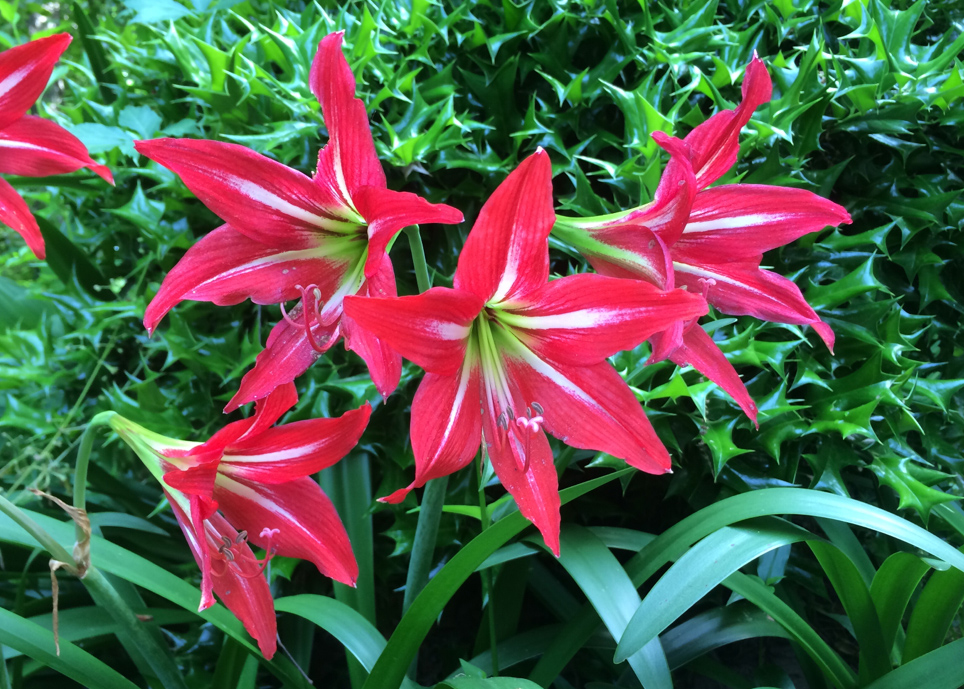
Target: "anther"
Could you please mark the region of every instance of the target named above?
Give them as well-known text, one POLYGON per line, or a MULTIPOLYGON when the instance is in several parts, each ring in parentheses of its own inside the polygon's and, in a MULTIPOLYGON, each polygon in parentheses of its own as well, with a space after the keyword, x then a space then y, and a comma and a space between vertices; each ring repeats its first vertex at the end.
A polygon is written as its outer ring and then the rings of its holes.
POLYGON ((239 544, 247 540, 248 535, 246 530, 242 530, 238 535, 235 540, 235 544, 239 544))
POLYGON ((544 414, 544 409, 541 404, 537 402, 533 402, 531 403, 532 409, 533 409, 540 415, 544 414))
POLYGON ((230 548, 233 544, 233 542, 231 538, 227 536, 222 535, 221 538, 224 544, 223 548, 230 548))

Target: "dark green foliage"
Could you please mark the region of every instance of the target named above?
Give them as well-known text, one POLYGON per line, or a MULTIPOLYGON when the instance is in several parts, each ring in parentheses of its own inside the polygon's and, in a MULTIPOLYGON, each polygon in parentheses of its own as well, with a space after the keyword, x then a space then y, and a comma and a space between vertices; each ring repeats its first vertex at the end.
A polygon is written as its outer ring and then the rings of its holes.
MULTIPOLYGON (((9 178, 41 220, 49 260, 37 262, 15 234, 0 231, 0 488, 16 504, 32 502, 27 486, 68 495, 74 452, 84 423, 109 408, 166 435, 201 440, 233 418, 220 414, 281 314, 273 307, 181 303, 149 339, 139 320, 165 274, 197 239, 221 223, 172 174, 133 152, 135 138, 198 136, 243 144, 309 173, 326 133, 306 78, 318 40, 332 30, 346 30, 346 47, 391 187, 457 206, 468 218, 463 226, 422 228, 433 284, 450 284, 459 249, 483 201, 519 160, 542 145, 552 158, 558 209, 575 216, 607 213, 649 201, 665 161, 650 135, 657 129, 679 135, 738 101, 742 70, 756 50, 774 77, 774 99, 757 111, 742 137, 740 162, 724 180, 809 188, 846 206, 854 224, 812 235, 767 255, 764 264, 793 279, 838 335, 832 355, 807 328, 720 317, 708 327, 746 382, 761 411, 759 432, 713 384, 668 362, 645 367, 646 346, 614 358, 675 458, 671 478, 634 474, 585 494, 562 509, 575 551, 560 563, 520 540, 492 556, 533 563, 493 569, 498 660, 512 674, 559 687, 638 686, 633 669, 613 663, 612 606, 636 584, 644 599, 657 571, 627 568, 607 597, 584 592, 598 548, 637 551, 683 518, 733 495, 790 484, 851 497, 902 516, 959 546, 964 529, 960 507, 964 437, 964 200, 962 17, 955 3, 785 0, 430 2, 279 3, 129 0, 64 4, 40 26, 43 34, 66 30, 76 36, 38 110, 69 127, 116 176, 114 189, 88 173, 42 179, 9 178)), ((959 636, 960 571, 935 572, 896 539, 829 529, 813 555, 799 544, 772 552, 722 581, 743 602, 726 607, 730 592, 718 587, 662 638, 676 686, 778 686, 877 685, 868 682, 913 657, 902 677, 928 677, 927 664, 964 673, 936 648, 959 636), (738 639, 748 651, 740 662, 712 649, 738 639), (795 654, 768 638, 791 637, 795 654)), ((300 615, 328 629, 308 640, 286 604, 281 638, 318 686, 358 686, 377 661, 376 678, 394 676, 380 652, 401 618, 402 592, 416 525, 414 496, 398 508, 367 502, 338 484, 369 472, 354 469, 325 477, 343 514, 356 516, 370 583, 337 599, 361 613, 327 626, 318 620, 335 610, 332 585, 309 566, 277 560, 271 574, 276 596, 309 595, 300 615), (350 672, 340 653, 343 645, 358 657, 350 672)), ((480 533, 476 480, 468 470, 451 478, 432 565, 451 560, 444 599, 426 602, 400 629, 436 627, 421 645, 418 680, 424 685, 464 672, 443 686, 494 689, 487 611, 480 610, 478 580, 452 556, 480 533)), ((412 480, 408 411, 421 371, 407 363, 398 392, 381 403, 359 358, 337 346, 297 382, 301 399, 289 420, 338 414, 369 399, 377 409, 352 463, 369 462, 373 496, 383 496, 412 480)), ((94 448, 88 505, 105 538, 194 583, 198 571, 154 483, 127 449, 112 440, 94 448)), ((279 686, 221 626, 181 616, 165 625, 188 686, 279 686)), ((51 601, 45 557, 4 545, 0 606, 24 618, 48 614, 51 601)), ((563 487, 605 475, 623 462, 557 447, 563 487)), ((0 48, 23 41, 37 28, 40 5, 0 1, 0 48)), ((6 663, 14 687, 64 686, 62 677, 21 656, 6 663)), ((99 631, 82 648, 129 677, 137 672, 113 638, 99 631)), ((505 500, 488 506, 495 524, 470 552, 481 559, 511 537, 505 500)), ((401 294, 417 292, 407 241, 402 238, 391 251, 401 294)), ((61 576, 61 611, 91 605, 79 583, 61 576)), ((553 270, 560 274, 587 269, 576 253, 553 244, 553 270)), ((156 591, 142 589, 143 606, 179 613, 156 591)), ((600 573, 625 561, 597 559, 600 573)))

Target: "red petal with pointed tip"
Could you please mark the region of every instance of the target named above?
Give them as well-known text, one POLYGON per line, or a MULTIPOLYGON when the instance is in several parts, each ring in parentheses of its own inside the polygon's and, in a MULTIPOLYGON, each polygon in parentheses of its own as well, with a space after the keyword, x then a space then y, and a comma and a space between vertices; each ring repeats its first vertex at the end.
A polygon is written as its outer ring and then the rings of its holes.
POLYGON ((206 609, 215 603, 211 595, 212 589, 232 613, 241 621, 248 633, 257 640, 260 649, 265 658, 270 660, 276 651, 277 625, 272 597, 266 580, 247 543, 236 544, 232 547, 242 554, 229 564, 205 535, 205 523, 209 524, 213 538, 220 544, 222 535, 233 542, 238 538, 238 531, 220 514, 214 514, 205 522, 192 520, 168 493, 168 498, 183 533, 202 572, 202 600, 199 610, 206 609), (211 564, 215 558, 219 564, 216 570, 211 564))
POLYGON ((835 203, 806 190, 775 186, 735 184, 724 185, 703 191, 698 194, 683 234, 672 250, 674 257, 678 251, 686 251, 691 257, 700 254, 706 263, 719 263, 749 259, 791 242, 804 235, 821 230, 828 226, 851 223, 850 216, 844 208, 835 203))
POLYGON ((182 470, 176 469, 166 472, 163 477, 164 483, 171 488, 187 495, 196 496, 202 499, 208 505, 208 511, 213 511, 217 506, 211 499, 214 486, 214 482, 218 472, 218 461, 210 461, 182 470))
POLYGON ((542 431, 530 433, 527 439, 508 432, 506 441, 494 442, 490 440, 500 433, 507 434, 495 425, 495 420, 486 414, 483 421, 487 450, 493 467, 501 482, 513 497, 523 516, 533 523, 540 532, 548 548, 558 557, 560 552, 560 511, 561 503, 558 487, 558 479, 551 450, 545 435, 542 431), (527 457, 528 467, 524 469, 527 457))
POLYGON ((354 448, 366 427, 372 411, 368 403, 337 418, 322 418, 296 422, 263 431, 226 447, 218 471, 228 476, 265 484, 282 483, 310 475, 335 464, 354 448))
POLYGON ((354 195, 355 206, 368 223, 369 252, 365 270, 366 277, 370 277, 376 273, 386 258, 386 248, 398 232, 407 226, 430 223, 447 224, 457 224, 464 220, 462 213, 456 209, 443 204, 433 204, 412 193, 395 191, 388 189, 370 186, 358 190, 354 195))
POLYGON ((45 259, 45 248, 43 236, 36 221, 24 200, 11 185, 4 180, 0 178, 0 222, 10 227, 23 237, 31 251, 40 259, 45 259))
POLYGON ((266 485, 221 474, 217 479, 214 495, 226 517, 237 527, 247 531, 249 540, 260 547, 275 547, 278 555, 311 560, 324 575, 348 585, 354 585, 358 575, 358 569, 346 531, 332 503, 314 480, 306 477, 279 484, 266 485), (266 528, 280 530, 270 541, 259 534, 266 528))
POLYGON ((356 81, 341 49, 343 32, 335 32, 321 40, 311 68, 309 79, 311 89, 321 105, 322 113, 329 135, 329 142, 320 153, 315 182, 333 197, 341 199, 344 204, 351 205, 356 191, 364 186, 386 187, 386 179, 376 152, 364 104, 355 97, 356 81))
POLYGON ((418 295, 389 299, 376 299, 365 297, 346 297, 344 301, 345 314, 400 354, 430 372, 445 375, 455 374, 465 358, 467 340, 472 322, 482 309, 482 302, 472 293, 440 287, 436 287, 418 295))
POLYGON ((187 187, 210 209, 237 230, 252 239, 280 249, 302 249, 317 245, 323 236, 336 232, 350 232, 355 225, 344 220, 341 203, 327 195, 305 175, 267 157, 236 144, 204 140, 174 139, 157 139, 134 142, 137 151, 179 175, 187 187))
POLYGON ((683 344, 672 353, 670 357, 677 364, 683 366, 688 365, 693 367, 719 386, 734 399, 747 416, 752 420, 755 426, 759 428, 757 420, 758 409, 737 372, 710 336, 697 324, 686 330, 683 336, 683 344))
POLYGON ((533 354, 521 352, 522 359, 506 358, 511 374, 518 384, 522 395, 529 402, 536 402, 542 405, 546 431, 572 447, 607 452, 648 473, 662 474, 670 469, 671 461, 668 453, 656 434, 631 390, 609 363, 605 362, 586 367, 570 366, 544 361, 533 354))
POLYGON ((5 128, 23 116, 42 94, 47 85, 56 62, 72 40, 70 34, 62 33, 39 39, 9 49, 0 53, 0 129, 5 128))
POLYGON ((416 475, 413 483, 379 501, 392 503, 400 503, 412 489, 424 485, 427 481, 454 473, 471 463, 479 447, 481 438, 480 385, 478 366, 467 362, 456 375, 443 376, 427 373, 420 384, 412 405, 411 420, 411 441, 416 464, 416 475))
POLYGON ((688 144, 676 138, 659 131, 653 133, 653 140, 671 155, 670 160, 662 175, 652 203, 626 217, 622 221, 644 225, 654 232, 668 245, 672 245, 681 234, 697 191, 696 179, 690 159, 691 150, 688 144))
POLYGON ((682 290, 663 291, 646 282, 638 280, 625 280, 593 274, 578 274, 554 280, 527 295, 525 307, 507 313, 503 318, 533 351, 542 358, 576 366, 592 365, 603 361, 617 352, 634 348, 654 334, 669 328, 677 321, 694 319, 708 312, 708 308, 703 298, 682 290))
POLYGON ((712 264, 689 263, 690 257, 685 254, 674 256, 677 283, 688 287, 692 291, 702 292, 708 284, 706 300, 722 312, 731 315, 750 315, 763 320, 781 323, 812 325, 832 352, 834 338, 829 326, 823 323, 803 297, 798 287, 791 281, 779 275, 759 268, 760 256, 753 261, 712 264))
POLYGON ((548 154, 541 149, 521 163, 493 193, 483 206, 461 252, 454 280, 454 288, 475 293, 483 302, 504 300, 523 295, 545 284, 549 273, 548 237, 555 219, 552 196, 552 171, 548 154))
POLYGON ((685 142, 690 145, 692 153, 692 166, 696 173, 698 189, 702 189, 713 183, 729 170, 736 161, 739 150, 738 138, 741 130, 747 123, 758 106, 769 101, 772 95, 772 83, 763 62, 755 56, 746 69, 742 89, 742 101, 736 109, 717 113, 696 128, 685 137, 685 142))
POLYGON ((296 286, 316 285, 325 299, 335 292, 350 264, 349 260, 326 257, 323 249, 317 247, 301 249, 280 250, 249 238, 229 225, 223 225, 209 233, 192 246, 165 277, 159 290, 145 311, 144 325, 151 334, 159 322, 175 305, 184 300, 207 301, 223 306, 237 304, 249 298, 256 304, 276 304, 299 297, 302 293, 296 286))
POLYGON ((27 115, 0 130, 0 173, 39 177, 72 172, 86 167, 113 185, 113 178, 109 169, 91 159, 84 145, 76 137, 56 123, 38 117, 27 115))
MULTIPOLYGON (((346 349, 356 352, 367 364, 371 378, 380 395, 385 398, 392 394, 399 384, 402 365, 401 356, 386 343, 351 319, 347 314, 343 314, 341 324, 346 349)), ((397 296, 394 274, 390 260, 382 261, 381 267, 376 274, 367 280, 360 293, 377 298, 387 298, 397 296)))
POLYGON ((640 225, 629 224, 611 226, 590 230, 594 238, 606 245, 605 253, 593 253, 585 247, 579 247, 593 268, 600 274, 623 279, 644 280, 661 289, 672 289, 674 285, 672 261, 669 251, 659 237, 647 228, 640 225))
MULTIPOLYGON (((243 377, 238 391, 225 407, 224 412, 228 413, 247 403, 263 398, 272 392, 278 386, 292 381, 306 371, 322 354, 313 348, 302 325, 282 320, 271 330, 264 350, 258 355, 254 368, 243 377)), ((312 325, 312 331, 315 341, 327 349, 334 345, 340 337, 339 320, 328 326, 323 326, 316 323, 312 325)), ((292 318, 298 317, 299 312, 298 307, 290 313, 292 318)))

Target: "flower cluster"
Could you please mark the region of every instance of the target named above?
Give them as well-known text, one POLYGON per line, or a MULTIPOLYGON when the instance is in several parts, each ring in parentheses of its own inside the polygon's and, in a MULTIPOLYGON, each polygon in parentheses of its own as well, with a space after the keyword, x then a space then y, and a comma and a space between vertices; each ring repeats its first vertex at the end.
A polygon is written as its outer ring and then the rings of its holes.
MULTIPOLYGON (((653 137, 671 155, 651 204, 597 219, 564 217, 554 213, 551 161, 541 148, 521 162, 484 204, 460 254, 452 288, 437 287, 415 296, 398 297, 388 247, 405 226, 428 223, 455 224, 464 220, 458 209, 388 189, 364 108, 337 32, 322 39, 309 76, 329 135, 312 178, 239 145, 206 140, 162 139, 136 142, 138 152, 174 172, 201 201, 224 221, 189 250, 167 276, 145 312, 144 324, 151 334, 167 312, 183 300, 278 305, 282 316, 225 412, 256 400, 254 415, 227 425, 203 444, 164 438, 117 415, 110 422, 159 480, 202 572, 201 609, 213 604, 214 591, 243 622, 268 658, 275 652, 275 617, 263 566, 275 553, 312 560, 324 574, 351 586, 358 574, 348 537, 330 502, 310 475, 338 461, 356 445, 372 413, 368 404, 339 417, 272 426, 298 401, 293 381, 339 340, 363 358, 378 391, 387 398, 398 386, 403 356, 426 370, 411 409, 411 442, 416 464, 414 481, 381 500, 399 503, 412 489, 465 467, 477 456, 487 457, 500 480, 557 556, 560 530, 558 478, 547 433, 572 447, 608 453, 649 474, 669 472, 672 461, 634 394, 607 358, 649 340, 653 359, 692 365, 730 394, 754 422, 757 408, 735 370, 697 321, 710 310, 785 323, 811 325, 831 349, 834 337, 791 281, 759 267, 764 253, 811 232, 850 221, 845 209, 806 190, 731 183, 712 187, 737 161, 739 131, 771 96, 770 77, 757 57, 747 67, 740 107, 716 114, 681 140, 658 132, 653 137), (549 234, 581 251, 597 273, 550 278, 549 234), (250 544, 266 550, 259 559, 250 544)), ((80 143, 55 125, 24 114, 41 91, 69 37, 54 36, 5 52, 0 63, 0 173, 49 174, 87 166, 110 181, 110 173, 90 160, 80 143)), ((4 182, 0 189, 0 219, 22 234, 40 257, 43 240, 22 200, 4 182)))

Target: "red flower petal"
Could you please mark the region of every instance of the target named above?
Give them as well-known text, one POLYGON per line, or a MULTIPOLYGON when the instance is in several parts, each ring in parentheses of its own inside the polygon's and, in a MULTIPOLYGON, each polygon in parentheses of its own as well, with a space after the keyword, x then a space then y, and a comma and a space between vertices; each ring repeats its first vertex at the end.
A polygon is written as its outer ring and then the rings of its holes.
POLYGON ((214 494, 223 513, 236 527, 246 530, 250 541, 262 547, 274 547, 279 555, 311 560, 324 575, 351 586, 355 584, 358 574, 358 569, 346 531, 332 503, 314 480, 306 477, 279 484, 266 485, 220 474, 217 480, 214 494), (261 534, 264 529, 277 529, 278 533, 269 539, 261 534))
POLYGON ((753 261, 712 264, 699 263, 684 253, 674 257, 677 283, 686 286, 692 291, 702 292, 705 288, 707 301, 724 313, 731 315, 750 315, 763 320, 781 323, 812 325, 832 352, 834 336, 829 327, 823 323, 803 297, 798 287, 791 281, 779 275, 759 268, 760 256, 753 261))
POLYGON ((546 430, 569 446, 606 452, 622 459, 631 465, 649 473, 661 474, 670 470, 671 460, 631 390, 608 362, 582 367, 546 362, 530 352, 520 351, 505 359, 512 376, 518 384, 522 395, 528 403, 535 402, 542 406, 546 430))
POLYGON ((752 420, 755 426, 759 428, 757 407, 737 372, 710 336, 698 324, 694 324, 683 334, 683 344, 672 352, 670 356, 671 360, 681 366, 692 366, 716 384, 734 399, 747 416, 752 420))
MULTIPOLYGON (((280 385, 289 383, 306 371, 322 354, 313 347, 303 325, 282 320, 272 330, 268 337, 265 349, 258 355, 254 368, 243 377, 238 391, 225 407, 224 412, 228 413, 247 403, 263 398, 280 385)), ((329 325, 313 324, 311 330, 314 341, 326 350, 335 344, 340 337, 340 321, 336 321, 329 325)), ((290 315, 296 319, 300 313, 300 307, 295 307, 290 315)))
POLYGON ((0 130, 22 117, 40 96, 46 87, 56 62, 72 40, 70 34, 62 33, 39 39, 9 49, 0 53, 0 130))
POLYGON ((221 306, 237 304, 248 298, 258 304, 275 304, 297 298, 302 292, 297 286, 313 285, 321 291, 323 299, 327 299, 340 285, 351 262, 349 257, 342 257, 332 245, 345 240, 330 240, 312 248, 280 250, 249 238, 229 225, 224 225, 210 232, 190 248, 164 279, 158 292, 145 310, 144 325, 151 334, 162 318, 181 300, 209 301, 221 306))
POLYGON ((809 191, 785 187, 742 184, 720 186, 700 192, 695 199, 692 211, 681 238, 672 249, 674 257, 678 251, 686 251, 690 257, 700 255, 706 263, 719 263, 749 259, 791 242, 804 235, 828 227, 851 222, 850 216, 843 207, 809 191))
POLYGON ((475 293, 483 302, 508 300, 525 294, 545 284, 549 272, 548 237, 555 219, 552 204, 551 164, 547 153, 541 149, 521 163, 499 186, 484 204, 461 252, 454 280, 454 288, 475 293))
POLYGON ((36 221, 24 200, 11 185, 4 180, 0 178, 0 222, 6 224, 23 237, 31 251, 40 259, 45 259, 45 248, 43 236, 36 221))
POLYGON ((400 503, 412 489, 424 485, 427 481, 454 473, 471 463, 479 447, 481 438, 480 389, 478 363, 466 362, 457 374, 444 376, 427 373, 420 384, 412 405, 411 420, 411 441, 416 464, 415 480, 407 487, 395 492, 379 501, 391 503, 400 503))
POLYGON ((597 254, 587 245, 580 245, 580 250, 598 273, 615 278, 643 280, 661 289, 673 289, 674 283, 671 255, 662 240, 648 228, 640 225, 629 224, 612 226, 596 230, 590 230, 595 240, 602 244, 597 254))
MULTIPOLYGON (((402 363, 401 356, 386 343, 351 319, 347 314, 343 314, 341 324, 346 349, 356 352, 367 364, 374 385, 383 398, 387 398, 397 387, 400 380, 402 363)), ((385 298, 397 296, 394 274, 390 259, 382 262, 380 269, 367 281, 359 293, 378 298, 385 298)))
POLYGON ((418 295, 389 299, 378 299, 363 297, 346 297, 344 301, 345 312, 348 316, 403 356, 430 372, 445 375, 455 374, 465 358, 467 340, 472 322, 482 309, 481 301, 472 293, 440 287, 436 287, 418 295))
POLYGON ((238 543, 238 532, 221 514, 215 513, 205 520, 189 517, 174 498, 166 492, 175 515, 202 573, 202 599, 200 611, 214 604, 211 589, 215 592, 225 605, 242 623, 250 635, 255 638, 264 657, 270 660, 276 651, 277 625, 272 597, 266 580, 249 546, 242 541, 238 543), (239 554, 230 561, 217 550, 223 542, 222 536, 232 543, 231 551, 239 554))
POLYGON ((679 237, 682 232, 697 190, 696 179, 690 159, 691 152, 688 144, 658 131, 653 133, 653 140, 671 155, 670 160, 661 177, 653 202, 636 210, 622 218, 622 222, 645 226, 655 233, 668 245, 672 245, 679 237))
POLYGON ((320 103, 325 124, 328 130, 329 142, 320 153, 315 181, 330 197, 340 199, 344 205, 353 206, 355 192, 363 186, 386 187, 386 179, 376 152, 364 104, 355 97, 356 80, 341 50, 343 32, 337 32, 322 38, 312 65, 309 78, 311 89, 320 103))
POLYGON ((561 502, 558 489, 558 479, 551 450, 544 433, 540 431, 516 433, 512 430, 508 432, 496 427, 496 420, 486 413, 483 418, 484 434, 489 457, 493 467, 501 482, 513 497, 523 516, 533 523, 540 532, 548 548, 558 557, 560 553, 560 512, 561 502), (504 437, 501 442, 494 439, 500 434, 504 437))
POLYGON ((227 446, 218 469, 223 475, 265 484, 282 483, 313 474, 338 462, 354 448, 366 428, 372 408, 366 403, 360 408, 352 410, 337 418, 322 418, 296 422, 265 430, 227 446))
POLYGON ((0 151, 3 155, 0 159, 0 173, 39 177, 72 172, 85 166, 109 183, 113 184, 112 174, 108 168, 93 161, 80 140, 56 123, 34 116, 27 115, 0 130, 0 151))
POLYGON ((736 161, 739 150, 739 132, 750 119, 754 110, 760 105, 769 101, 772 95, 772 82, 762 61, 755 55, 745 72, 742 88, 742 101, 736 109, 717 113, 696 128, 685 137, 685 142, 690 145, 692 153, 692 165, 696 175, 698 188, 702 189, 710 185, 728 171, 736 161))
POLYGON ((368 224, 369 250, 365 273, 367 277, 374 275, 379 269, 386 256, 386 248, 398 232, 407 226, 427 223, 456 224, 464 220, 462 213, 456 209, 443 204, 432 204, 417 195, 407 192, 399 192, 384 188, 370 186, 359 189, 354 195, 355 206, 368 224))
POLYGON ((551 281, 540 289, 530 292, 523 307, 500 314, 499 319, 512 327, 529 348, 542 358, 577 366, 592 365, 603 361, 617 352, 634 348, 655 333, 670 328, 676 321, 694 319, 708 312, 708 308, 703 298, 682 290, 663 291, 646 282, 638 280, 625 280, 593 274, 578 274, 551 281))
POLYGON ((179 175, 190 190, 209 208, 237 230, 252 239, 277 248, 303 249, 316 244, 324 235, 353 232, 357 226, 354 222, 346 221, 343 207, 340 202, 326 194, 305 175, 271 159, 239 145, 215 141, 182 139, 156 139, 134 142, 137 151, 179 175))

